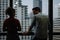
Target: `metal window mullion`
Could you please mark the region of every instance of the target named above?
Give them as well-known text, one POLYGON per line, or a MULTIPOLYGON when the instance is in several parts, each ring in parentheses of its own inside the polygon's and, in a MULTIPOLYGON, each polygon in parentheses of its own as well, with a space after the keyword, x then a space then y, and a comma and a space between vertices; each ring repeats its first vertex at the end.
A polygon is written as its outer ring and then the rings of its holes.
POLYGON ((53 40, 53 0, 49 0, 49 19, 50 23, 49 34, 49 40, 53 40))

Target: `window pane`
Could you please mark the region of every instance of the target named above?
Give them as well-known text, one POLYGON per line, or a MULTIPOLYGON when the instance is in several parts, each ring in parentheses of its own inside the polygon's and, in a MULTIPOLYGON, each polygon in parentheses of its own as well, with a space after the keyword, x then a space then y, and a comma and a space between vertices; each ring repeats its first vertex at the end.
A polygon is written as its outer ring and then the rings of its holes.
MULTIPOLYGON (((60 0, 53 0, 53 32, 58 32, 59 34, 60 30, 60 0)), ((52 40, 60 40, 60 35, 58 36, 57 34, 53 36, 54 39, 52 40)))

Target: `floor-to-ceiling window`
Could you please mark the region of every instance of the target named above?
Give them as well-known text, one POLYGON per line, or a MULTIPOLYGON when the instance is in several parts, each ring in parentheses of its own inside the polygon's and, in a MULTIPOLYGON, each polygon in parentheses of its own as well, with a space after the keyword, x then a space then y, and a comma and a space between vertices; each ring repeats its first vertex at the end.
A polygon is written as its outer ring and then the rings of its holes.
MULTIPOLYGON (((42 11, 42 15, 43 14, 47 16, 48 16, 48 0, 13 0, 13 7, 16 11, 16 16, 14 16, 18 19, 19 19, 20 22, 22 27, 20 28, 22 29, 21 32, 19 30, 18 33, 22 33, 25 32, 26 32, 31 24, 31 20, 33 19, 29 18, 31 13, 32 13, 32 8, 35 7, 40 7, 42 11)), ((0 33, 3 33, 1 37, 0 35, 0 40, 6 40, 6 34, 5 36, 2 30, 4 29, 2 29, 3 23, 3 21, 8 17, 4 14, 6 9, 10 4, 9 3, 10 1, 5 0, 1 0, 0 3, 0 33)), ((22 35, 20 34, 19 37, 21 40, 31 40, 33 35, 22 35)))
POLYGON ((55 34, 57 35, 53 35, 53 40, 60 40, 60 35, 58 35, 60 32, 60 0, 53 0, 53 32, 57 33, 55 34))

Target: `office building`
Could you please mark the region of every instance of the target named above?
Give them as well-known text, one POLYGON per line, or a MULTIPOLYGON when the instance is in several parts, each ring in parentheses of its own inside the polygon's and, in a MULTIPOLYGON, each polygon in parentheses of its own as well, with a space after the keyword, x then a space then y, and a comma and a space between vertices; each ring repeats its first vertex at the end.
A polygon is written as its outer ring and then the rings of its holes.
POLYGON ((42 0, 33 0, 33 7, 40 7, 41 11, 42 9, 42 0))
MULTIPOLYGON (((21 31, 23 32, 27 31, 28 28, 31 23, 31 20, 30 19, 26 19, 28 15, 27 11, 27 7, 29 7, 25 5, 21 5, 21 0, 13 0, 13 7, 16 11, 16 16, 15 17, 20 20, 21 26, 22 26, 22 30, 21 31)), ((6 13, 5 15, 5 10, 10 6, 9 2, 11 1, 9 0, 0 0, 0 33, 3 33, 4 35, 3 31, 2 27, 3 29, 3 23, 4 21, 7 17, 6 13)), ((20 40, 31 40, 31 35, 29 36, 19 36, 20 38, 20 40)), ((2 34, 0 37, 0 40, 6 40, 6 35, 3 36, 2 34)))
POLYGON ((2 28, 4 20, 8 17, 7 16, 5 13, 6 8, 9 6, 9 0, 0 0, 0 32, 4 32, 2 30, 3 26, 2 28))
MULTIPOLYGON (((0 0, 0 33, 3 33, 3 24, 4 20, 8 17, 7 16, 5 13, 6 8, 9 7, 9 0, 0 0)), ((1 36, 0 35, 0 40, 6 40, 6 36, 4 36, 0 34, 1 36)))
POLYGON ((58 6, 58 17, 60 17, 60 6, 58 6))

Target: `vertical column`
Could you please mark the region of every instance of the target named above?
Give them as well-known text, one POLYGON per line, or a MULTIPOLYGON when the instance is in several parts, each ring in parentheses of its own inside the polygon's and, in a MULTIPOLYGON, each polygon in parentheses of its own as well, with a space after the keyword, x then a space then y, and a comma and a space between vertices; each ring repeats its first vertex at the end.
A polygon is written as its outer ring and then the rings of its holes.
POLYGON ((13 0, 10 0, 10 7, 14 8, 13 7, 13 0))
POLYGON ((49 0, 49 19, 50 23, 49 34, 49 40, 53 40, 53 0, 49 0))

